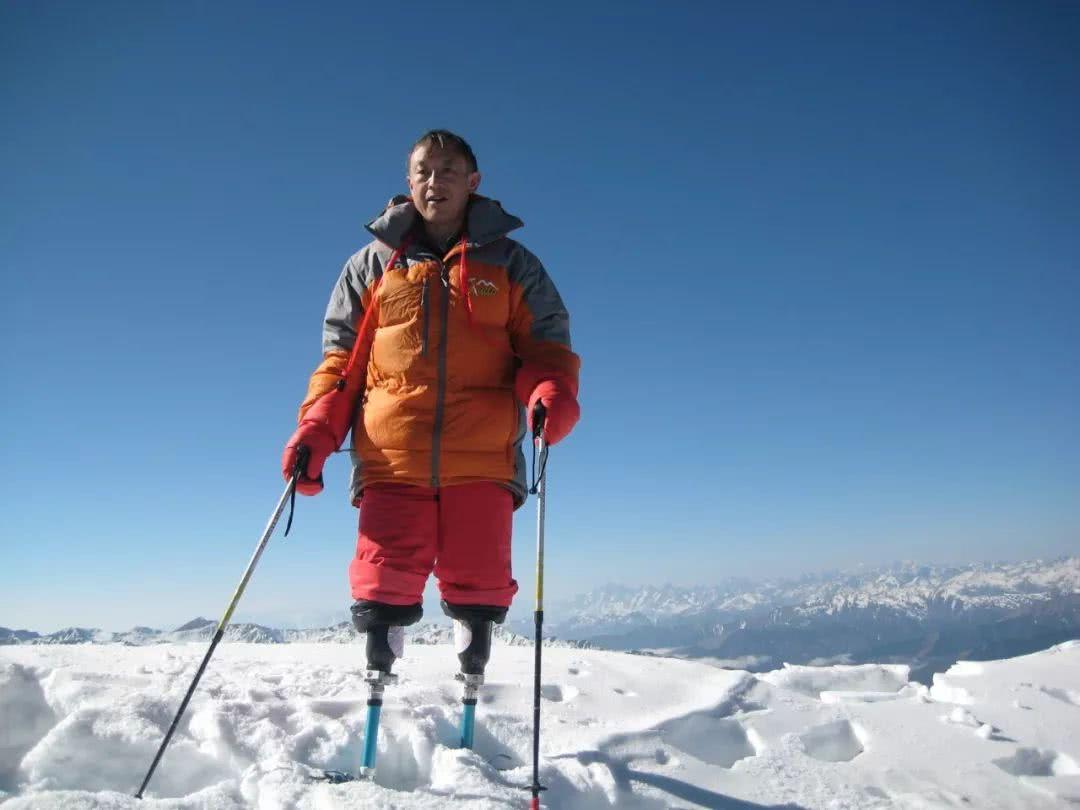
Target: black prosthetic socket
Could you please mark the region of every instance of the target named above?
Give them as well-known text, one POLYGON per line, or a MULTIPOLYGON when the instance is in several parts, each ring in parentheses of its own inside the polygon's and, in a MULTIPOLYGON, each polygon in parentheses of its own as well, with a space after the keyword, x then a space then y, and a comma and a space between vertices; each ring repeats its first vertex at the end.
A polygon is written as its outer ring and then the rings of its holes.
POLYGON ((351 610, 354 627, 361 633, 367 632, 369 628, 379 625, 398 626, 408 626, 419 621, 423 613, 421 603, 409 605, 395 605, 369 600, 357 600, 352 606, 351 610))
POLYGON ((473 620, 464 623, 468 626, 471 638, 466 649, 458 653, 462 674, 482 674, 489 659, 493 625, 491 621, 485 620, 473 620))
POLYGON ((389 641, 390 627, 411 625, 422 617, 422 604, 400 606, 367 600, 357 600, 352 607, 352 617, 354 626, 360 633, 366 633, 366 646, 367 666, 369 670, 376 670, 389 674, 397 657, 389 641))
POLYGON ((392 666, 397 657, 391 647, 388 637, 390 625, 376 625, 366 630, 366 646, 367 666, 368 670, 377 670, 390 674, 392 666))
POLYGON ((446 616, 468 622, 472 620, 486 620, 498 624, 502 624, 508 611, 507 607, 488 605, 462 604, 452 604, 442 599, 441 606, 446 616))
POLYGON ((462 673, 467 674, 482 675, 490 656, 493 623, 502 623, 508 609, 504 607, 483 605, 455 605, 442 601, 443 613, 461 622, 468 628, 470 638, 467 647, 458 653, 462 673))

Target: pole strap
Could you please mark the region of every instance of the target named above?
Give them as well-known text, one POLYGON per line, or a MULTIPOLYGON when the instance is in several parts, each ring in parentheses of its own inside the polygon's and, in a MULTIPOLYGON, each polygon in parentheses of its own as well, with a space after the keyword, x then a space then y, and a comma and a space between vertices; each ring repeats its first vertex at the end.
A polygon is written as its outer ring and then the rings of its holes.
POLYGON ((300 445, 297 449, 297 459, 293 471, 290 487, 290 503, 289 512, 283 537, 287 537, 291 528, 295 509, 296 497, 296 485, 303 473, 306 473, 308 461, 310 457, 310 450, 304 445, 300 445))

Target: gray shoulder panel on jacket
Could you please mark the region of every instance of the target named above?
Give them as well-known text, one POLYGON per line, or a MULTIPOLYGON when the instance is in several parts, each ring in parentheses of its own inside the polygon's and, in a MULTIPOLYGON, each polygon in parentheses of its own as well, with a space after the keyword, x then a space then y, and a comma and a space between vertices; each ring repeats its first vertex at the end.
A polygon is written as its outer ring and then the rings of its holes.
POLYGON ((506 267, 509 275, 512 271, 512 264, 516 255, 521 249, 520 243, 506 237, 502 237, 481 246, 470 247, 468 253, 468 260, 501 267, 506 267))
POLYGON ((533 317, 531 332, 533 339, 558 343, 570 348, 571 344, 569 324, 569 314, 554 283, 538 258, 523 246, 511 240, 504 240, 512 244, 515 250, 507 267, 510 282, 522 288, 524 301, 533 317))
POLYGON ((373 241, 349 258, 345 264, 331 294, 324 318, 323 339, 323 352, 340 351, 350 351, 355 343, 357 325, 363 314, 362 296, 382 274, 385 263, 389 260, 391 252, 385 245, 373 241))

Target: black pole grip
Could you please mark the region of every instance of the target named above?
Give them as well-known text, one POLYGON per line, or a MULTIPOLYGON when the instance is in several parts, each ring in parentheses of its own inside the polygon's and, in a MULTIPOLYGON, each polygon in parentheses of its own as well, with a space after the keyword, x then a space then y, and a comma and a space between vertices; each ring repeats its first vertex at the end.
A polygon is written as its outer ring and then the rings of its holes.
POLYGON ((547 416, 547 409, 542 402, 538 401, 534 407, 532 415, 532 434, 534 439, 538 438, 542 435, 547 416))
POLYGON ((301 477, 306 477, 307 468, 310 457, 310 450, 305 444, 300 444, 297 448, 296 461, 294 467, 294 476, 298 479, 301 477))
POLYGON ((321 472, 317 479, 310 479, 307 475, 308 464, 310 460, 311 452, 307 445, 300 444, 297 448, 297 456, 293 471, 294 477, 298 484, 301 480, 314 481, 323 486, 323 477, 321 472))

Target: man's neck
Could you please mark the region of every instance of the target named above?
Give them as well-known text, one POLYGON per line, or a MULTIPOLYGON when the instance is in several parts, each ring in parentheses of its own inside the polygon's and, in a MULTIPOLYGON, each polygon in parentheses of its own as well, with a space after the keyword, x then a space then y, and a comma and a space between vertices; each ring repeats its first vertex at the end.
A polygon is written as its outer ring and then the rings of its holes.
POLYGON ((423 222, 423 232, 426 239, 431 246, 445 252, 449 251, 454 242, 461 232, 464 224, 464 218, 455 224, 447 226, 436 226, 427 222, 423 222))

